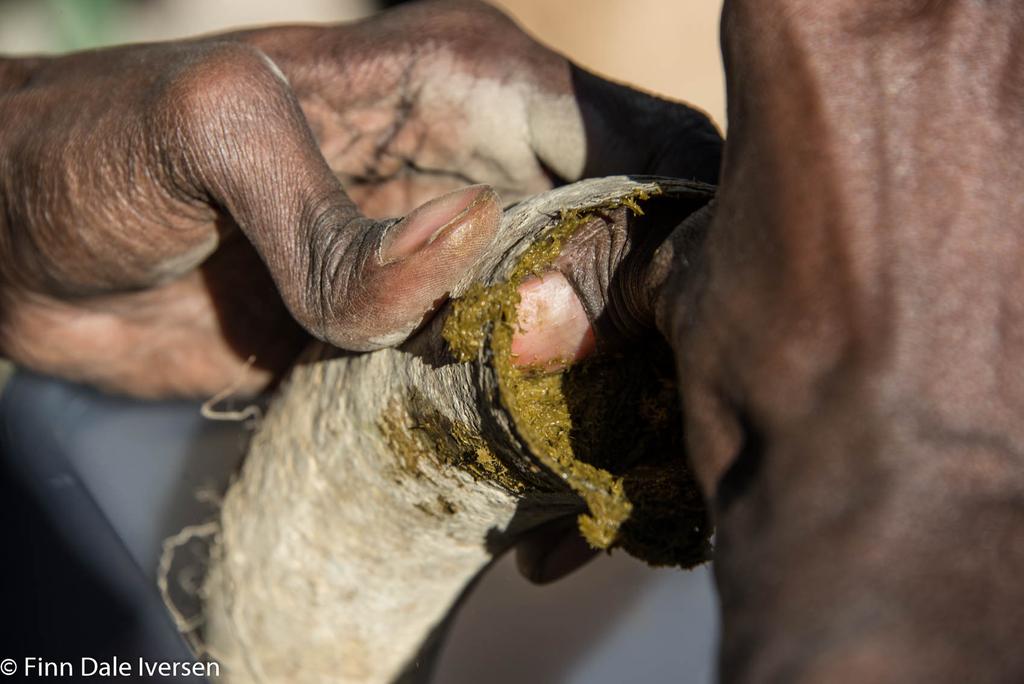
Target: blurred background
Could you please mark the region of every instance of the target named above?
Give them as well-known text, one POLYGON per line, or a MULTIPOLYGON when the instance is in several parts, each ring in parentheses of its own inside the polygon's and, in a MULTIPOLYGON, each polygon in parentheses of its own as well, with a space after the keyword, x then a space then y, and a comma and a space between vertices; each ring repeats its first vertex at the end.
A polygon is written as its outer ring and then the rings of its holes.
MULTIPOLYGON (((513 17, 536 38, 601 75, 696 105, 711 115, 720 126, 724 121, 724 89, 718 42, 718 18, 721 0, 490 0, 513 17)), ((0 53, 59 52, 119 43, 163 40, 243 26, 280 23, 347 21, 370 15, 383 6, 397 4, 392 0, 107 0, 0 0, 0 53)))
MULTIPOLYGON (((211 460, 233 463, 241 453, 244 435, 203 424, 194 405, 130 403, 101 396, 89 390, 18 372, 0 400, 0 496, 8 547, 21 562, 8 563, 2 594, 6 616, 0 638, 0 658, 21 652, 51 657, 114 654, 172 657, 180 651, 152 586, 160 540, 205 511, 188 507, 188 489, 223 487, 226 471, 210 467, 211 460), (161 515, 147 517, 138 510, 159 501, 161 515)), ((602 557, 566 580, 537 588, 520 579, 511 558, 502 558, 474 588, 459 613, 441 656, 435 682, 455 684, 549 682, 588 684, 706 683, 713 680, 716 608, 708 568, 687 572, 650 568, 620 553, 602 557)), ((724 88, 718 43, 719 0, 492 0, 539 40, 600 75, 702 108, 724 129, 724 88)), ((65 52, 117 43, 162 40, 258 24, 354 21, 398 2, 379 0, 0 0, 0 54, 65 52)), ((10 370, 0 365, 0 384, 10 370)))

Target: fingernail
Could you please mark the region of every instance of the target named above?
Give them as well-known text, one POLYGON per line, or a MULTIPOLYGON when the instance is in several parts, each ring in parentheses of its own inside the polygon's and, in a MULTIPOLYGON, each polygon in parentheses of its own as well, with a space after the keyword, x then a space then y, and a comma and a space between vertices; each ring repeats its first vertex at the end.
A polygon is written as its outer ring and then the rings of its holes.
POLYGON ((390 228, 385 236, 380 252, 380 262, 386 264, 408 258, 436 240, 449 229, 461 224, 471 212, 473 207, 484 195, 492 192, 488 186, 476 185, 455 191, 434 199, 416 208, 401 221, 390 228))
POLYGON ((566 278, 556 270, 528 279, 519 286, 520 303, 517 311, 518 327, 511 344, 512 361, 515 366, 550 372, 558 370, 593 353, 595 346, 593 329, 581 302, 566 278))

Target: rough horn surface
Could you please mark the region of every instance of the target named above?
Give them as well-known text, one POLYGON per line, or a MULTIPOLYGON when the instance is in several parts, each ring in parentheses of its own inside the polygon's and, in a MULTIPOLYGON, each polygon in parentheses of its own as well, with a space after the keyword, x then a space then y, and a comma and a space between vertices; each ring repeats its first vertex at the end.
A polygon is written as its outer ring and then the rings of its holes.
MULTIPOLYGON (((202 593, 205 616, 201 639, 230 682, 396 682, 426 678, 429 658, 450 612, 475 577, 526 530, 558 517, 588 513, 588 500, 538 457, 502 399, 502 384, 488 349, 476 358, 462 363, 454 358, 441 336, 450 305, 403 347, 353 356, 318 344, 308 350, 281 388, 254 437, 242 471, 226 495, 202 593)), ((454 295, 507 280, 526 250, 567 214, 616 205, 624 198, 655 196, 666 206, 677 205, 679 221, 708 201, 709 187, 665 179, 613 177, 566 186, 518 204, 505 212, 499 240, 483 263, 454 295)), ((695 526, 692 556, 677 561, 685 565, 702 560, 709 530, 695 526)), ((678 530, 661 531, 644 519, 637 526, 641 533, 678 534, 678 530)))

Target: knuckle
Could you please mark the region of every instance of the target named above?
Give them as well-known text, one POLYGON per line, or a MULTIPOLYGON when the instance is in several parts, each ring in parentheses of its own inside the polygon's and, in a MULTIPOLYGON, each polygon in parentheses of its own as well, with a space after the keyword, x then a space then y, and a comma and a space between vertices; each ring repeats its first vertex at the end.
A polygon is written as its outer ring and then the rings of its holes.
POLYGON ((642 338, 662 325, 660 308, 661 296, 670 274, 683 274, 690 267, 686 256, 693 254, 702 241, 712 214, 706 198, 702 197, 692 203, 652 200, 644 204, 644 213, 638 214, 624 206, 598 213, 569 240, 556 265, 573 286, 594 326, 599 344, 611 348, 642 338))
POLYGON ((247 188, 252 178, 269 170, 254 156, 289 147, 273 147, 272 141, 294 140, 303 123, 301 111, 287 83, 270 60, 257 48, 229 41, 212 41, 207 43, 171 46, 172 55, 164 58, 162 77, 157 81, 148 109, 149 127, 172 189, 189 197, 221 202, 247 188))
POLYGON ((304 243, 306 269, 293 307, 293 315, 302 326, 319 338, 347 349, 356 349, 356 333, 364 328, 367 322, 362 319, 374 310, 366 301, 370 296, 371 288, 369 283, 370 267, 375 262, 380 233, 379 224, 362 216, 340 215, 331 208, 323 211, 314 211, 310 218, 308 239, 304 243))
POLYGON ((156 111, 172 115, 176 125, 192 132, 207 131, 212 124, 220 126, 226 116, 237 121, 252 120, 244 115, 257 107, 263 112, 273 112, 275 102, 280 103, 288 95, 288 87, 274 64, 259 49, 239 43, 221 41, 182 47, 158 87, 156 111))
POLYGON ((636 241, 632 224, 634 219, 626 208, 620 208, 595 217, 571 239, 558 262, 560 269, 573 286, 596 328, 602 344, 614 346, 623 339, 639 335, 648 325, 643 312, 638 305, 644 263, 649 254, 649 241, 636 241))

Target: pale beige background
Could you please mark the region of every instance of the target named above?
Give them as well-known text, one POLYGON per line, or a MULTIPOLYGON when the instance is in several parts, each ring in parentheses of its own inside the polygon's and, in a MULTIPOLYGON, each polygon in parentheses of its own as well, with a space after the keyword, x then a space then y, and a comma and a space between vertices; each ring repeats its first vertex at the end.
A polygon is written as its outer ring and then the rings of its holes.
MULTIPOLYGON (((613 79, 627 82, 661 94, 693 103, 708 112, 721 126, 724 121, 724 92, 717 38, 721 0, 490 0, 516 18, 534 36, 587 67, 613 79)), ((247 25, 274 23, 344 21, 374 12, 374 0, 157 0, 120 6, 97 24, 87 21, 84 0, 8 0, 0 3, 0 53, 66 50, 106 43, 161 40, 247 25)))
POLYGON ((718 20, 722 0, 490 0, 515 17, 531 34, 585 66, 609 78, 624 81, 654 92, 691 103, 708 112, 721 128, 725 120, 724 82, 718 45, 718 20))

